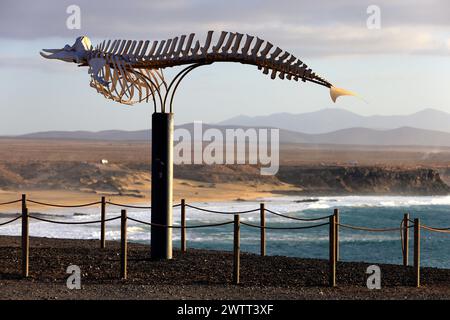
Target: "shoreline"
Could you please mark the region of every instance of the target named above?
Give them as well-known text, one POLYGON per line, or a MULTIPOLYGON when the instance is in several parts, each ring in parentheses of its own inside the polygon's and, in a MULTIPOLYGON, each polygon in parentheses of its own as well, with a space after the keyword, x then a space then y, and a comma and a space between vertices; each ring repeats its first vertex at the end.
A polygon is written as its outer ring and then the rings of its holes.
MULTIPOLYGON (((299 202, 305 198, 310 199, 316 199, 322 197, 350 197, 354 196, 381 197, 443 197, 450 196, 450 194, 422 194, 390 193, 339 193, 303 192, 295 190, 272 190, 263 187, 259 190, 247 190, 244 188, 231 185, 226 185, 222 190, 219 185, 213 188, 199 187, 199 190, 204 191, 203 195, 183 191, 179 192, 175 191, 173 203, 178 203, 183 199, 192 202, 247 202, 256 201, 267 198, 299 197, 299 202)), ((28 199, 30 199, 42 202, 66 205, 82 204, 100 201, 102 196, 105 196, 106 201, 116 202, 128 205, 150 205, 150 189, 147 196, 139 197, 123 195, 112 195, 79 191, 53 190, 30 190, 18 191, 0 190, 0 203, 18 200, 22 198, 22 194, 26 194, 28 199)), ((2 209, 16 209, 20 207, 20 204, 15 203, 1 206, 2 209)), ((42 207, 41 205, 30 203, 29 205, 33 207, 42 207)))
MULTIPOLYGON (((241 184, 226 183, 209 186, 204 184, 176 180, 174 186, 174 191, 173 204, 178 203, 183 199, 192 202, 205 202, 252 201, 264 198, 281 197, 288 195, 289 186, 279 186, 278 189, 282 192, 276 192, 271 185, 265 185, 249 186, 241 184)), ((98 193, 78 191, 62 190, 26 190, 20 191, 0 190, 0 203, 21 199, 22 194, 26 194, 28 199, 32 199, 42 202, 66 205, 81 204, 100 201, 102 196, 105 196, 106 201, 116 202, 128 205, 149 205, 151 201, 151 191, 149 187, 148 190, 142 191, 141 196, 119 195, 98 192, 98 193)), ((2 206, 0 208, 15 209, 20 207, 20 203, 2 206)), ((34 206, 39 207, 39 205, 29 203, 34 206)))
POLYGON ((410 299, 450 299, 450 269, 421 268, 423 287, 417 288, 413 287, 413 268, 386 264, 378 264, 382 271, 382 290, 367 290, 365 270, 371 263, 351 262, 339 262, 337 268, 337 288, 328 288, 328 261, 324 260, 274 256, 261 257, 255 254, 241 253, 241 285, 232 285, 232 252, 192 249, 183 254, 178 250, 174 250, 174 259, 169 261, 153 261, 149 259, 150 248, 146 245, 129 243, 128 280, 119 280, 120 261, 118 255, 120 251, 120 243, 108 240, 106 249, 99 250, 99 241, 39 238, 30 237, 30 276, 27 280, 20 277, 20 237, 0 236, 0 254, 4 262, 0 267, 0 299, 225 299, 410 299), (66 286, 67 277, 66 268, 73 264, 79 265, 82 275, 82 290, 69 290, 66 286))

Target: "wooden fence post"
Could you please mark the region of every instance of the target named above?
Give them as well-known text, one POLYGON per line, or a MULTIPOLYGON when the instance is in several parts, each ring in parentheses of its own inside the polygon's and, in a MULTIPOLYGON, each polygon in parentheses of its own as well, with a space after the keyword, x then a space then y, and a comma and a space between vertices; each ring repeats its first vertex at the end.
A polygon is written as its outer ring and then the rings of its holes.
POLYGON ((28 210, 25 206, 23 209, 22 207, 22 276, 26 278, 29 274, 29 225, 28 210))
POLYGON ((106 225, 105 221, 106 217, 106 201, 104 196, 102 196, 101 199, 101 227, 100 242, 100 246, 102 249, 105 248, 105 233, 106 225))
POLYGON ((336 261, 339 261, 340 252, 339 247, 339 224, 340 220, 339 215, 339 209, 335 208, 337 209, 334 209, 335 221, 335 248, 336 252, 335 253, 336 257, 336 261))
POLYGON ((261 225, 260 234, 260 238, 261 243, 260 246, 260 250, 261 256, 265 256, 266 254, 266 232, 265 225, 266 227, 265 218, 265 207, 264 203, 261 203, 260 206, 260 227, 261 225))
POLYGON ((234 253, 233 274, 233 283, 235 284, 239 284, 240 280, 240 216, 238 215, 234 215, 234 243, 233 241, 234 247, 234 253))
POLYGON ((420 287, 420 227, 420 221, 417 217, 415 220, 414 218, 414 263, 415 277, 415 281, 416 287, 420 287))
POLYGON ((336 219, 335 215, 331 215, 329 219, 329 274, 329 283, 330 287, 335 287, 336 285, 336 237, 335 233, 336 229, 336 219))
POLYGON ((185 203, 185 199, 181 199, 181 230, 180 228, 181 236, 181 252, 184 253, 187 251, 186 246, 186 214, 185 210, 186 208, 185 203))
POLYGON ((409 214, 405 212, 403 220, 403 231, 402 229, 403 235, 403 266, 408 266, 409 258, 409 214))
POLYGON ((121 210, 121 278, 123 279, 127 279, 127 214, 126 210, 121 210))

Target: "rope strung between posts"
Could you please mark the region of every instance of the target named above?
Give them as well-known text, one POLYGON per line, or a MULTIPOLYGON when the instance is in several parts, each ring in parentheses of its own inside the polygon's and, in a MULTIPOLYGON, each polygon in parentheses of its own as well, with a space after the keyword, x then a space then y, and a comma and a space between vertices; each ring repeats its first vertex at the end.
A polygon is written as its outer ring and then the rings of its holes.
POLYGON ((151 206, 145 206, 129 205, 123 204, 111 202, 109 201, 107 201, 104 203, 109 204, 115 206, 130 208, 143 209, 151 209, 151 206))
POLYGON ((20 199, 12 201, 1 203, 0 202, 0 206, 12 204, 17 203, 23 201, 20 199))
POLYGON ((100 201, 89 203, 77 205, 70 205, 54 204, 46 203, 33 200, 27 199, 27 202, 29 202, 40 205, 54 207, 67 208, 71 208, 86 207, 96 205, 101 203, 100 201))
MULTIPOLYGON (((424 225, 420 225, 420 227, 426 230, 437 232, 444 233, 450 233, 450 227, 442 228, 441 228, 432 227, 424 225)), ((414 224, 414 221, 410 219, 407 220, 413 224, 414 224)))
POLYGON ((306 226, 290 227, 275 227, 261 226, 248 223, 244 222, 241 221, 240 223, 246 226, 262 229, 281 230, 293 230, 308 229, 329 225, 329 222, 324 223, 320 224, 306 226))
POLYGON ((427 230, 440 233, 445 233, 450 234, 450 228, 438 228, 430 227, 425 225, 421 225, 420 227, 426 230, 427 230))
MULTIPOLYGON (((349 229, 372 232, 384 232, 399 231, 402 245, 402 252, 404 252, 403 236, 404 224, 403 219, 399 228, 372 228, 350 225, 339 223, 336 225, 349 229)), ((75 205, 68 205, 47 203, 29 199, 25 201, 44 206, 64 208, 76 208, 93 206, 103 203, 100 201, 75 205)), ((186 207, 205 212, 231 215, 251 213, 260 211, 260 208, 241 211, 220 211, 207 209, 188 204, 185 204, 186 207)), ((306 229, 328 225, 328 222, 316 225, 297 227, 273 227, 253 225, 249 223, 241 222, 244 225, 251 227, 263 229, 285 230, 306 229)), ((274 215, 288 219, 299 221, 318 221, 330 218, 332 215, 315 218, 299 218, 283 214, 266 208, 265 211, 274 215)), ((51 223, 62 224, 88 224, 101 223, 102 220, 89 221, 83 222, 69 222, 55 221, 30 215, 29 217, 38 220, 51 223)), ((151 206, 145 206, 131 205, 116 203, 108 200, 105 204, 127 208, 146 209, 151 209, 151 206)), ((450 227, 446 228, 439 228, 421 225, 423 229, 435 232, 450 234, 450 227)), ((151 223, 132 218, 127 218, 133 221, 147 225, 172 228, 183 228, 180 226, 170 226, 151 223)), ((193 226, 185 226, 184 228, 196 228, 220 226, 234 223, 232 222, 227 222, 214 224, 193 226)), ((22 201, 22 199, 0 203, 0 206, 17 203, 22 201)), ((21 215, 10 220, 0 224, 0 226, 9 224, 21 218, 21 215)), ((120 218, 120 216, 113 218, 105 219, 104 222, 115 220, 120 218)), ((407 220, 413 224, 406 228, 412 228, 414 225, 414 221, 410 219, 407 220)), ((173 205, 174 208, 183 205, 180 203, 173 205)))
POLYGON ((17 217, 12 219, 6 222, 0 223, 0 226, 3 226, 11 223, 21 218, 21 216, 19 216, 17 217))
MULTIPOLYGON (((115 206, 128 208, 145 209, 152 209, 152 207, 150 206, 145 206, 129 205, 118 203, 113 202, 109 201, 104 202, 107 204, 109 204, 115 206)), ((171 206, 173 207, 173 208, 181 206, 181 203, 171 206)))
POLYGON ((225 214, 229 214, 233 215, 238 214, 243 214, 255 212, 259 211, 260 209, 258 208, 250 210, 242 211, 235 211, 231 212, 221 211, 211 210, 198 207, 188 204, 186 204, 186 208, 187 207, 198 210, 211 213, 225 214))
POLYGON ((327 219, 333 215, 331 215, 315 218, 302 218, 294 217, 275 212, 269 209, 265 209, 265 211, 266 211, 277 216, 278 216, 289 219, 300 221, 317 221, 327 219))
MULTIPOLYGON (((383 232, 398 231, 403 229, 401 228, 372 228, 357 226, 348 225, 339 223, 337 225, 342 227, 350 229, 357 230, 372 232, 383 232)), ((411 225, 410 227, 407 228, 411 228, 411 225)))
MULTIPOLYGON (((57 224, 74 225, 93 224, 102 222, 102 220, 88 221, 70 222, 58 221, 41 218, 35 216, 29 215, 29 218, 45 222, 57 224)), ((117 217, 105 219, 104 221, 106 222, 116 220, 121 218, 121 216, 117 216, 117 217)))
POLYGON ((230 221, 212 224, 204 225, 184 226, 175 226, 163 225, 144 221, 129 217, 126 218, 128 219, 135 222, 151 226, 164 227, 176 229, 183 229, 181 228, 188 229, 197 228, 212 227, 221 226, 231 224, 235 223, 233 222, 235 221, 230 221))

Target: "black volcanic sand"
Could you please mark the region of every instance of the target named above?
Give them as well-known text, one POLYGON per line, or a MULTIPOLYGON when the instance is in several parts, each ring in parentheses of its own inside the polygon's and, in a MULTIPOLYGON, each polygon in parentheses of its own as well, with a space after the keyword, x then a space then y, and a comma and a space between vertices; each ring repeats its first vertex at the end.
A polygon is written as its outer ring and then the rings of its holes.
POLYGON ((99 249, 99 241, 89 240, 69 240, 38 238, 30 238, 30 278, 23 280, 20 276, 20 238, 0 236, 0 299, 446 299, 450 298, 450 270, 433 268, 422 268, 422 288, 413 287, 413 269, 395 265, 379 264, 382 272, 382 290, 367 290, 365 270, 369 264, 342 262, 337 265, 338 288, 327 288, 328 276, 328 264, 326 260, 292 258, 279 256, 261 257, 257 255, 242 253, 241 258, 241 285, 232 285, 232 254, 228 252, 189 249, 184 255, 175 249, 173 261, 150 261, 149 256, 149 246, 129 243, 128 280, 120 280, 119 242, 107 242, 107 249, 99 249), (82 273, 82 290, 69 290, 66 286, 66 268, 71 264, 79 265, 82 273))

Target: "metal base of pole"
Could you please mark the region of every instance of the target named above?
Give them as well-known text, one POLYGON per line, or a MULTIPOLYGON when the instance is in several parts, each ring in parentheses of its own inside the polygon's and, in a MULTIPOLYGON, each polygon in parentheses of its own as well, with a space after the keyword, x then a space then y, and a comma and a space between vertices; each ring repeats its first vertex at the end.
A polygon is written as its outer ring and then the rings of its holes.
MULTIPOLYGON (((173 113, 165 113, 155 112, 152 116, 152 151, 151 204, 152 208, 151 215, 151 221, 156 224, 163 225, 172 225, 173 180, 173 113)), ((151 226, 151 258, 157 260, 172 258, 172 229, 167 227, 151 226)))

